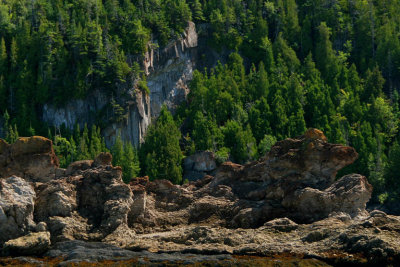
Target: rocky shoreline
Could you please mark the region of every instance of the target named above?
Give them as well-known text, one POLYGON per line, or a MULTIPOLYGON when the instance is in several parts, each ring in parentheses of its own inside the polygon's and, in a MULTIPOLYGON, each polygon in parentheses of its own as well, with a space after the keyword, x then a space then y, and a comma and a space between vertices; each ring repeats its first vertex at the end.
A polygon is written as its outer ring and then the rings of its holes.
POLYGON ((0 187, 0 240, 1 254, 0 265, 55 266, 70 266, 74 264, 108 264, 118 262, 118 266, 133 265, 216 265, 227 266, 248 265, 257 260, 261 266, 284 266, 291 265, 308 266, 394 264, 400 264, 400 218, 377 210, 369 212, 365 209, 373 188, 362 175, 354 174, 336 179, 336 172, 355 161, 358 155, 354 148, 328 143, 323 133, 315 129, 310 129, 302 136, 277 142, 266 156, 260 160, 243 166, 228 162, 218 167, 213 176, 207 175, 202 179, 183 185, 174 185, 165 180, 149 181, 147 177, 134 179, 129 185, 122 183, 120 168, 111 166, 111 155, 103 152, 93 161, 82 161, 73 163, 66 169, 60 169, 50 140, 41 137, 21 138, 11 146, 0 139, 0 187))

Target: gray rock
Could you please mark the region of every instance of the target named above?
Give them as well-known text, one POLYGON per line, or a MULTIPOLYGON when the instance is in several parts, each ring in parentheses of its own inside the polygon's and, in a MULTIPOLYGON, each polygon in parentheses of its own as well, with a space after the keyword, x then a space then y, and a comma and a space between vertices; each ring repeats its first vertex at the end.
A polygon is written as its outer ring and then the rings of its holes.
POLYGON ((92 160, 80 160, 82 161, 77 161, 70 164, 67 168, 65 174, 68 175, 81 174, 82 172, 83 171, 88 169, 92 167, 94 161, 92 160))
POLYGON ((338 180, 325 190, 320 190, 308 187, 303 189, 298 190, 291 195, 289 195, 283 200, 282 204, 285 208, 289 208, 295 210, 293 217, 298 218, 302 221, 314 221, 328 216, 332 212, 343 212, 348 214, 352 217, 360 216, 367 216, 366 205, 371 196, 372 191, 372 187, 367 181, 366 177, 356 174, 347 175, 338 180))
POLYGON ((166 47, 159 49, 150 48, 145 57, 144 63, 145 67, 145 71, 148 75, 147 80, 150 91, 151 105, 151 115, 157 117, 163 104, 166 104, 169 109, 173 110, 182 102, 186 100, 186 97, 189 92, 188 83, 192 78, 195 67, 197 55, 196 50, 198 43, 198 37, 195 24, 190 21, 183 35, 180 39, 170 42, 166 47))
POLYGON ((217 165, 215 160, 215 156, 213 152, 207 151, 203 151, 205 152, 198 152, 184 159, 184 169, 187 171, 206 172, 210 172, 216 169, 217 165))
POLYGON ((0 179, 0 244, 8 240, 18 237, 27 233, 32 228, 34 228, 35 224, 33 220, 34 200, 36 195, 34 190, 30 184, 20 177, 13 176, 5 179, 0 179))

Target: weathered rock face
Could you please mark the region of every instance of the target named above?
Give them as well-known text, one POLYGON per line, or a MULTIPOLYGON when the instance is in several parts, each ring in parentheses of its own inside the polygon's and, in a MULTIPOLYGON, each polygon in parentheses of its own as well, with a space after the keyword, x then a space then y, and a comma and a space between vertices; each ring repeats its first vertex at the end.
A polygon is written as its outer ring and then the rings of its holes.
POLYGON ((35 136, 27 138, 23 137, 18 139, 14 144, 8 145, 4 140, 0 139, 0 177, 8 177, 12 175, 16 175, 22 177, 26 180, 36 182, 45 182, 55 178, 55 172, 59 165, 57 156, 55 155, 51 140, 41 137, 35 136))
POLYGON ((149 88, 151 93, 151 112, 154 117, 158 115, 164 102, 170 110, 174 110, 180 103, 186 100, 186 97, 189 92, 188 85, 188 81, 192 80, 192 75, 195 68, 197 53, 198 37, 194 22, 190 22, 181 39, 175 41, 170 43, 163 49, 152 49, 151 47, 146 55, 144 64, 149 88))
POLYGON ((112 167, 106 159, 105 161, 103 154, 93 162, 103 162, 86 169, 85 165, 75 165, 75 172, 70 171, 70 176, 54 180, 48 183, 38 185, 36 189, 38 193, 36 202, 35 217, 36 221, 45 221, 48 225, 53 239, 57 241, 78 239, 87 240, 100 240, 112 232, 119 226, 123 224, 127 225, 128 213, 132 204, 132 193, 128 185, 122 183, 122 170, 118 167, 112 167), (77 166, 82 166, 82 170, 76 170, 77 166))
POLYGON ((208 174, 209 174, 217 168, 217 166, 214 153, 209 151, 204 151, 202 152, 198 152, 184 159, 184 173, 183 175, 184 179, 188 179, 189 181, 193 181, 201 179, 208 174))
MULTIPOLYGON (((354 173, 335 180, 336 171, 357 159, 357 153, 351 147, 329 144, 322 132, 312 128, 302 136, 277 142, 263 159, 243 166, 229 162, 222 164, 213 176, 207 175, 202 179, 180 186, 165 180, 149 181, 148 177, 136 178, 128 186, 122 182, 120 168, 111 166, 112 156, 104 152, 93 161, 82 161, 71 164, 66 170, 57 169, 55 179, 47 182, 32 182, 35 190, 22 178, 13 177, 0 180, 0 243, 13 239, 7 246, 28 255, 36 243, 42 254, 47 248, 47 242, 38 241, 37 235, 26 235, 33 231, 49 232, 51 241, 56 247, 45 255, 60 255, 57 247, 63 248, 63 253, 69 255, 68 251, 78 251, 88 246, 92 254, 100 253, 111 246, 99 244, 88 244, 70 240, 99 241, 135 251, 169 252, 208 254, 231 254, 268 256, 287 253, 322 259, 335 263, 383 262, 392 264, 400 261, 400 218, 388 215, 380 211, 366 212, 365 206, 371 195, 372 188, 363 176, 354 173)), ((212 164, 199 164, 198 169, 206 171, 213 168, 212 164)), ((116 253, 134 258, 134 253, 115 249, 116 253)), ((32 151, 27 141, 17 151, 32 151)), ((9 145, 0 143, 0 150, 11 151, 9 145)), ((12 156, 11 152, 6 155, 5 161, 12 156)))
POLYGON ((97 90, 84 99, 73 99, 67 102, 64 106, 60 106, 51 104, 45 104, 43 107, 42 116, 42 120, 54 126, 59 127, 64 124, 66 128, 71 129, 78 123, 82 128, 86 122, 89 125, 94 123, 96 118, 96 113, 102 109, 108 104, 110 100, 108 96, 101 91, 97 90))
POLYGON ((121 122, 117 123, 111 123, 104 129, 103 134, 105 138, 106 144, 110 146, 114 143, 117 136, 120 135, 122 140, 129 141, 133 144, 137 146, 144 141, 144 137, 147 129, 151 122, 152 112, 151 114, 150 96, 143 92, 139 90, 135 90, 133 100, 125 102, 125 107, 127 118, 121 122))
MULTIPOLYGON (((304 135, 294 139, 288 139, 277 143, 264 159, 244 166, 227 162, 218 168, 214 177, 208 176, 196 182, 181 186, 175 186, 166 181, 157 181, 145 183, 141 181, 133 184, 141 184, 140 203, 146 203, 142 214, 129 219, 130 225, 138 231, 151 232, 158 228, 171 229, 177 225, 199 223, 205 223, 209 225, 233 228, 255 228, 272 219, 286 217, 300 223, 308 223, 328 217, 331 213, 344 212, 353 217, 366 215, 365 211, 366 203, 371 196, 372 188, 362 175, 352 175, 346 176, 334 182, 336 172, 341 168, 351 163, 357 158, 357 154, 353 148, 340 145, 334 145, 327 143, 323 133, 315 129, 311 129, 304 135)), ((198 168, 205 170, 208 166, 200 164, 198 168)), ((194 161, 189 160, 185 163, 193 165, 194 161)), ((139 186, 135 185, 134 190, 139 191, 139 186)))
POLYGON ((6 179, 0 179, 0 244, 6 241, 20 236, 27 233, 34 228, 35 224, 33 220, 33 216, 35 193, 34 189, 30 184, 20 177, 13 176, 6 179))
POLYGON ((30 233, 27 235, 11 240, 7 241, 4 246, 4 250, 5 250, 7 254, 16 255, 40 255, 46 252, 49 248, 51 243, 50 240, 50 232, 40 232, 38 233, 30 233))
POLYGON ((309 187, 295 191, 295 192, 283 200, 282 204, 285 208, 293 210, 292 217, 304 221, 315 221, 327 217, 333 212, 344 212, 353 217, 360 215, 368 216, 365 210, 367 201, 368 202, 371 196, 372 187, 368 182, 365 177, 357 174, 343 176, 342 178, 323 191, 309 187))

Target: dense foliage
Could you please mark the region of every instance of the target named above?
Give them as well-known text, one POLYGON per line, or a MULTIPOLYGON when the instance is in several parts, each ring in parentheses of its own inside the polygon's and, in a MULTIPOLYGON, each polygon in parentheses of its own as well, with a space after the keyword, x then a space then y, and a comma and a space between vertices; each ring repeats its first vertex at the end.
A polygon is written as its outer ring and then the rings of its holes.
POLYGON ((168 179, 176 183, 182 183, 182 169, 181 164, 182 158, 182 154, 179 143, 181 135, 178 129, 171 114, 164 105, 156 122, 151 126, 149 128, 145 138, 145 143, 141 145, 140 153, 140 157, 143 168, 143 174, 147 175, 152 179, 168 179))
MULTIPOLYGON (((143 75, 131 56, 144 53, 150 40, 162 46, 182 32, 188 19, 206 25, 202 38, 208 38, 209 46, 218 52, 232 52, 226 65, 218 64, 214 69, 195 71, 188 103, 179 108, 174 121, 165 109, 159 120, 151 127, 139 154, 143 174, 147 174, 154 178, 167 178, 181 183, 181 158, 198 150, 214 150, 221 161, 229 159, 242 163, 259 157, 265 153, 277 139, 299 135, 308 127, 317 127, 325 132, 330 141, 354 146, 360 154, 358 161, 342 172, 357 172, 366 175, 375 188, 375 197, 382 202, 400 198, 399 94, 400 76, 400 2, 392 0, 385 1, 369 0, 167 0, 36 0, 2 0, 0 4, 0 109, 8 140, 14 140, 18 135, 47 134, 47 126, 39 121, 42 104, 50 101, 60 104, 70 96, 81 98, 97 87, 112 94, 117 86, 129 83, 143 75)), ((63 155, 70 155, 74 159, 91 156, 88 151, 68 152, 69 147, 84 147, 93 142, 84 137, 80 142, 74 133, 74 140, 57 140, 63 155)), ((132 171, 127 177, 138 173, 136 152, 126 150, 117 160, 136 158, 135 165, 123 164, 132 171)), ((116 146, 120 152, 124 147, 120 140, 116 146)), ((140 88, 147 89, 143 81, 140 88)), ((84 131, 79 136, 90 135, 84 131)))

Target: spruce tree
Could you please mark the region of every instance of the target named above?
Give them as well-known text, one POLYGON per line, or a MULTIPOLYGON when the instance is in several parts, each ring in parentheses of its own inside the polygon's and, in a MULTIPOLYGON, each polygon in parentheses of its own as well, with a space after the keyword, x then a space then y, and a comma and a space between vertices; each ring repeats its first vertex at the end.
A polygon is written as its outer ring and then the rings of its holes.
POLYGON ((181 164, 182 158, 182 154, 179 143, 181 136, 180 132, 166 106, 163 106, 161 110, 160 115, 155 124, 149 128, 145 139, 145 143, 141 146, 140 153, 143 173, 149 175, 151 180, 158 179, 166 179, 176 183, 182 183, 182 169, 181 164))

